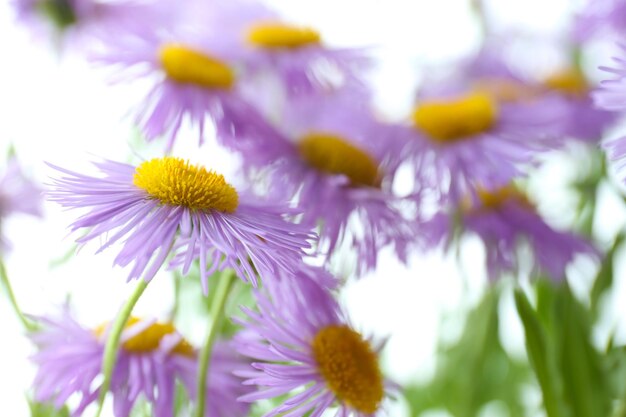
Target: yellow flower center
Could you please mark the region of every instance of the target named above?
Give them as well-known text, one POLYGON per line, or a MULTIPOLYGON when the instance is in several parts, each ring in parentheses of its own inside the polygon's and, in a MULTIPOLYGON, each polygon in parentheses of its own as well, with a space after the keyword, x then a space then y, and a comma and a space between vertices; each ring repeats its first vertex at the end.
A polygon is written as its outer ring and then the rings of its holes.
POLYGON ((589 85, 584 75, 581 71, 574 69, 567 69, 555 73, 543 81, 544 86, 549 89, 575 96, 583 96, 587 94, 589 90, 589 85))
POLYGON ((313 167, 323 172, 331 174, 342 174, 349 178, 352 184, 358 186, 370 186, 374 187, 379 185, 378 166, 374 159, 365 152, 354 146, 340 137, 329 133, 321 132, 311 132, 301 138, 298 144, 299 151, 304 160, 313 167))
POLYGON ((321 43, 321 37, 319 32, 307 27, 301 27, 278 23, 269 22, 265 23, 256 24, 249 28, 247 35, 248 42, 255 46, 270 49, 295 49, 321 43))
POLYGON ((517 102, 534 99, 537 94, 536 89, 522 83, 512 80, 504 78, 493 77, 479 80, 474 84, 475 90, 486 94, 500 102, 517 102))
POLYGON ((364 340, 360 334, 346 326, 340 325, 331 325, 321 329, 315 336, 312 343, 313 354, 319 370, 326 383, 338 399, 364 414, 373 414, 379 407, 384 395, 384 390, 382 374, 380 370, 377 356, 368 342, 364 340))
POLYGON ((163 69, 168 77, 180 83, 191 84, 211 89, 227 89, 231 88, 235 80, 235 76, 233 70, 225 63, 215 58, 198 51, 179 44, 166 44, 159 49, 159 58, 163 69))
MULTIPOLYGON (((176 328, 170 323, 154 323, 138 334, 132 337, 123 343, 122 347, 126 352, 139 354, 152 352, 158 349, 162 339, 166 336, 177 332, 176 328)), ((194 348, 183 338, 171 351, 170 353, 191 357, 195 356, 194 348)), ((101 336, 109 325, 107 324, 96 327, 95 332, 96 336, 101 336)), ((125 327, 128 328, 142 321, 136 317, 131 317, 125 327)))
POLYGON ((163 204, 186 207, 193 210, 216 210, 228 213, 234 212, 238 206, 238 195, 234 187, 225 181, 223 176, 212 171, 208 171, 203 167, 190 165, 190 163, 180 158, 170 157, 163 157, 144 162, 136 168, 133 180, 134 185, 146 191, 150 197, 158 200, 163 204))
POLYGON ((464 200, 461 205, 465 211, 482 210, 498 210, 505 202, 514 201, 519 205, 534 210, 534 206, 527 196, 514 185, 512 184, 491 191, 483 188, 478 188, 476 192, 477 192, 478 201, 473 204, 469 198, 464 200))
POLYGON ((483 93, 476 92, 454 100, 434 100, 423 103, 413 112, 413 120, 416 126, 425 132, 434 140, 441 143, 452 142, 485 132, 491 128, 496 121, 498 110, 496 104, 490 95, 483 93))

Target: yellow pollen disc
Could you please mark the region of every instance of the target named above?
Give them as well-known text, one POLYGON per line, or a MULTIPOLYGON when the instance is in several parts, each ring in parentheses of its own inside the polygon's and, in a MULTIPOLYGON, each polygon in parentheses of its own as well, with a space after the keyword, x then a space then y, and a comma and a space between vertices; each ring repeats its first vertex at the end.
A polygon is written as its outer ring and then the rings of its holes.
POLYGON ((233 70, 225 63, 217 59, 203 53, 178 44, 166 44, 160 48, 159 56, 162 67, 168 77, 180 83, 191 84, 211 89, 227 89, 231 88, 235 80, 235 76, 233 70))
POLYGON ((527 196, 514 185, 511 184, 494 190, 488 190, 483 188, 479 188, 476 190, 478 201, 473 203, 470 198, 465 198, 461 204, 462 209, 466 211, 479 210, 494 210, 499 208, 508 201, 515 201, 517 205, 525 207, 531 210, 534 210, 534 205, 527 196))
POLYGON ((314 338, 312 345, 313 355, 322 376, 330 389, 340 401, 365 414, 374 414, 379 407, 384 395, 384 390, 382 374, 380 370, 377 356, 368 342, 364 340, 360 334, 346 326, 338 325, 331 325, 320 330, 314 338))
POLYGON ((163 204, 186 207, 193 210, 216 210, 232 214, 238 207, 238 195, 234 187, 225 181, 223 176, 212 171, 207 171, 204 167, 194 166, 181 158, 169 157, 163 157, 144 162, 136 168, 133 180, 134 185, 146 191, 150 196, 163 204))
POLYGON ((546 88, 572 95, 579 96, 587 94, 589 90, 589 85, 584 75, 581 71, 574 69, 566 69, 556 73, 547 78, 543 83, 546 88))
POLYGON ((307 27, 301 27, 278 23, 262 23, 254 25, 248 30, 247 37, 248 42, 255 46, 271 49, 295 49, 306 46, 318 44, 322 41, 319 32, 307 27))
MULTIPOLYGON (((154 323, 138 334, 127 340, 121 347, 126 351, 132 353, 146 353, 154 351, 158 349, 163 338, 168 335, 176 333, 176 328, 170 323, 154 323)), ((183 338, 171 351, 170 353, 191 357, 195 356, 194 348, 183 338)), ((126 325, 126 329, 142 321, 139 318, 131 317, 126 325)), ((106 329, 107 325, 101 325, 95 329, 96 336, 101 336, 106 329)))
POLYGON ((375 160, 365 152, 354 146, 340 137, 332 134, 321 132, 311 132, 301 138, 298 144, 299 151, 304 160, 313 167, 323 172, 336 175, 342 174, 349 178, 352 185, 361 186, 370 186, 375 187, 379 185, 378 166, 375 160))
POLYGON ((519 82, 504 78, 487 78, 477 81, 474 85, 475 90, 485 93, 500 102, 516 102, 530 100, 536 97, 536 89, 519 82))
POLYGON ((429 135, 433 140, 443 143, 457 141, 489 130, 496 122, 498 110, 496 104, 490 95, 483 93, 476 92, 454 100, 429 101, 421 104, 413 113, 413 120, 416 126, 429 135))

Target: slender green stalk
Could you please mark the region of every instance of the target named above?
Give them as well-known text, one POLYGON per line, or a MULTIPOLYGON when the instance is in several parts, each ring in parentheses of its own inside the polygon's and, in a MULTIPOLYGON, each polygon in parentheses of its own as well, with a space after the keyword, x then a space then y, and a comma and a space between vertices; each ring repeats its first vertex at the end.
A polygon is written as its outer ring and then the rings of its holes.
POLYGON ((102 412, 105 398, 110 386, 112 374, 117 358, 121 335, 131 314, 134 307, 145 290, 149 283, 141 278, 136 288, 121 310, 113 323, 108 335, 103 355, 102 366, 104 377, 103 383, 100 388, 97 413, 95 417, 100 417, 102 412))
POLYGON ((15 313, 22 324, 27 331, 33 331, 37 329, 37 325, 30 320, 25 317, 18 305, 17 300, 11 286, 5 266, 1 258, 0 261, 0 280, 4 286, 10 302, 15 313))
POLYGON ((234 271, 225 271, 220 277, 219 281, 210 311, 211 318, 207 332, 206 340, 201 352, 199 362, 199 368, 197 384, 197 405, 195 417, 205 417, 206 396, 204 394, 206 391, 208 370, 211 355, 215 341, 220 329, 221 322, 224 316, 225 310, 225 304, 236 277, 234 271))

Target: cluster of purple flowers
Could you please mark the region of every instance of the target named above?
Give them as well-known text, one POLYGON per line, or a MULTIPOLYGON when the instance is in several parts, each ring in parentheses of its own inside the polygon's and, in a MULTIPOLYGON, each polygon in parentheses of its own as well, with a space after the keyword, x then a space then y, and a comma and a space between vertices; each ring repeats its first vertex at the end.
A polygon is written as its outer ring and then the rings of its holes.
MULTIPOLYGON (((565 147, 572 139, 596 145, 616 117, 609 111, 626 109, 626 60, 616 58, 615 79, 606 82, 591 100, 592 84, 575 61, 539 78, 513 70, 504 53, 505 44, 488 42, 470 59, 458 63, 458 71, 441 80, 428 80, 416 96, 413 111, 398 120, 385 119, 374 111, 364 74, 374 65, 367 49, 332 48, 315 28, 292 24, 270 8, 251 0, 214 0, 209 2, 69 0, 13 0, 20 21, 36 21, 38 33, 53 26, 62 39, 79 42, 88 61, 113 73, 120 84, 142 80, 150 84, 133 106, 134 121, 148 141, 162 141, 167 155, 134 165, 108 160, 95 162, 96 174, 79 173, 54 165, 48 199, 81 213, 69 228, 83 232, 77 242, 99 241, 99 251, 116 247, 115 265, 129 268, 129 279, 149 281, 165 266, 187 273, 198 264, 204 293, 212 291, 213 272, 229 270, 255 288, 256 308, 245 308, 240 330, 232 340, 220 340, 212 352, 205 392, 198 392, 199 353, 171 324, 131 317, 126 323, 109 385, 115 417, 128 417, 140 397, 149 403, 157 417, 173 417, 179 384, 193 403, 201 396, 207 399, 207 417, 248 416, 248 403, 280 397, 282 402, 266 416, 321 416, 331 407, 338 417, 381 415, 389 394, 398 388, 384 377, 378 360, 383 344, 357 332, 334 296, 340 284, 330 271, 340 248, 355 253, 354 276, 375 270, 380 250, 390 247, 402 262, 414 251, 448 248, 462 236, 477 235, 485 245, 487 269, 491 280, 520 270, 519 245, 530 245, 532 270, 560 281, 575 255, 600 256, 594 245, 574 233, 557 230, 544 221, 520 184, 545 153, 565 147), (221 145, 241 157, 241 176, 250 186, 239 190, 217 172, 170 155, 186 126, 191 126, 202 154, 211 145, 221 145), (412 175, 410 188, 399 194, 397 184, 401 168, 412 175)), ((85 329, 66 311, 59 318, 40 318, 41 329, 31 335, 40 352, 33 358, 39 369, 34 385, 35 399, 61 407, 74 398, 72 413, 79 415, 102 395, 102 362, 110 325, 85 329)), ((0 216, 32 206, 28 199, 3 195, 12 172, 0 181, 0 216)), ((577 33, 582 38, 594 31, 601 6, 589 7, 577 33)), ((626 155, 625 139, 610 144, 615 158, 626 155)), ((616 17, 613 27, 624 26, 616 17)))

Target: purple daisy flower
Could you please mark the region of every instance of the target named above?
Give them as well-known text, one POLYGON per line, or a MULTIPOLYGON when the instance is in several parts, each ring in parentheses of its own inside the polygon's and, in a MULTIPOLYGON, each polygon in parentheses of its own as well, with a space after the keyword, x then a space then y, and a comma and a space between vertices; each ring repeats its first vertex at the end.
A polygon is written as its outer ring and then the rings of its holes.
POLYGON ((520 191, 510 185, 491 192, 484 190, 478 190, 476 198, 464 200, 453 213, 442 211, 424 225, 423 229, 433 244, 443 243, 448 247, 459 231, 455 229, 461 227, 461 232, 478 235, 485 245, 488 276, 492 280, 500 277, 502 273, 518 271, 520 265, 520 258, 518 252, 520 242, 527 242, 533 254, 532 269, 534 273, 545 272, 554 280, 564 279, 566 266, 579 254, 597 257, 598 253, 592 245, 581 237, 568 232, 557 231, 547 225, 537 213, 532 204, 520 191))
POLYGON ((361 78, 364 70, 371 68, 372 60, 363 49, 353 48, 334 48, 326 45, 320 33, 313 28, 289 23, 281 16, 258 1, 242 0, 218 0, 202 6, 204 10, 195 13, 195 20, 201 22, 213 31, 211 36, 218 37, 224 46, 237 53, 240 61, 250 75, 261 77, 262 83, 267 85, 267 77, 275 79, 284 87, 286 92, 291 95, 325 92, 344 87, 366 91, 361 78))
POLYGON ((142 0, 115 0, 111 1, 103 0, 12 0, 13 7, 18 21, 34 30, 35 35, 48 41, 52 38, 60 37, 63 44, 71 44, 75 46, 89 48, 94 36, 117 30, 122 27, 133 23, 138 15, 144 16, 158 11, 153 2, 142 0))
POLYGON ((626 45, 620 45, 621 55, 613 57, 613 65, 600 67, 600 69, 613 75, 614 78, 602 82, 599 89, 594 94, 595 103, 599 107, 611 111, 622 111, 626 110, 626 45))
POLYGON ((563 99, 564 114, 561 130, 564 136, 592 143, 599 142, 607 128, 612 125, 616 118, 613 113, 596 107, 591 94, 592 86, 581 71, 573 68, 566 68, 550 74, 538 87, 538 94, 553 94, 563 99))
POLYGON ((337 406, 336 417, 380 415, 383 411, 382 405, 388 392, 396 387, 384 378, 380 369, 378 354, 383 345, 375 345, 351 327, 330 294, 312 280, 303 279, 296 281, 283 281, 296 295, 290 298, 291 304, 284 306, 278 301, 257 293, 258 312, 244 309, 249 319, 240 323, 246 327, 236 338, 235 345, 240 353, 257 361, 251 365, 255 370, 240 371, 236 374, 247 379, 245 384, 257 386, 260 390, 240 397, 241 401, 251 402, 287 395, 287 399, 279 406, 267 414, 267 417, 281 415, 296 417, 304 416, 319 417, 329 408, 337 406), (301 389, 298 394, 292 392, 301 389))
MULTIPOLYGON (((155 320, 142 320, 132 317, 122 335, 122 345, 113 372, 110 390, 113 400, 114 417, 128 417, 136 402, 141 399, 150 403, 155 417, 173 417, 177 383, 182 384, 191 400, 197 398, 196 388, 197 358, 196 350, 179 334, 171 323, 160 323, 155 320)), ((108 326, 104 325, 94 329, 84 328, 66 312, 59 318, 40 318, 43 328, 29 336, 40 350, 32 358, 38 368, 34 383, 35 401, 52 402, 57 408, 61 408, 71 396, 77 396, 78 402, 71 415, 80 416, 87 407, 98 399, 100 387, 96 382, 102 373, 102 359, 108 326)), ((214 348, 207 387, 208 406, 205 415, 209 417, 245 417, 250 407, 235 400, 250 391, 232 374, 234 370, 244 369, 244 361, 235 354, 229 342, 219 342, 214 348)))
POLYGON ((562 99, 552 96, 530 99, 518 98, 513 91, 500 86, 493 90, 493 83, 486 86, 478 84, 464 94, 454 91, 440 92, 421 98, 412 116, 412 125, 399 127, 398 136, 403 137, 404 141, 393 141, 402 148, 398 152, 404 155, 414 170, 417 184, 435 185, 435 191, 442 197, 457 201, 480 186, 491 189, 506 185, 514 178, 524 175, 528 167, 534 164, 538 153, 558 147, 562 144, 559 129, 564 113, 562 99))
POLYGON ((242 96, 243 81, 237 63, 238 52, 229 48, 228 42, 223 42, 221 36, 214 36, 208 23, 188 18, 197 8, 175 8, 164 18, 162 13, 137 21, 105 39, 92 55, 94 61, 113 69, 116 73, 116 81, 134 82, 143 79, 148 80, 150 87, 143 100, 133 111, 136 122, 148 140, 165 136, 168 150, 172 148, 178 131, 184 123, 190 124, 198 133, 200 144, 204 143, 207 119, 213 121, 221 139, 233 137, 232 132, 237 129, 263 129, 265 122, 263 117, 254 115, 258 112, 242 96))
POLYGON ((310 248, 309 240, 315 237, 305 226, 290 223, 285 216, 298 214, 287 206, 256 201, 250 196, 241 196, 221 175, 178 158, 166 157, 149 160, 136 167, 126 164, 109 161, 95 164, 102 173, 101 177, 91 177, 55 167, 63 176, 53 179, 50 199, 70 209, 84 209, 85 213, 70 226, 73 231, 83 228, 91 228, 78 242, 83 243, 98 237, 105 238, 99 252, 118 241, 123 240, 122 248, 115 260, 115 264, 124 266, 134 263, 128 279, 143 277, 147 282, 154 276, 171 252, 177 254, 171 266, 182 265, 185 274, 194 260, 199 259, 204 293, 208 291, 207 277, 215 271, 232 267, 241 279, 257 284, 257 276, 273 275, 280 270, 293 270, 304 255, 303 248, 310 248))
POLYGON ((332 97, 313 96, 292 101, 281 117, 280 131, 260 137, 255 141, 246 141, 248 148, 240 149, 248 175, 260 175, 266 177, 273 197, 284 199, 295 198, 302 211, 302 224, 319 225, 320 252, 330 256, 337 245, 348 240, 359 256, 357 273, 374 268, 381 248, 392 245, 400 259, 405 259, 406 245, 416 237, 413 223, 406 219, 402 209, 408 202, 392 193, 392 183, 395 171, 401 160, 401 154, 386 146, 386 141, 396 130, 374 120, 369 110, 355 104, 349 94, 332 97))
MULTIPOLYGON (((562 67, 540 76, 530 71, 515 67, 516 62, 511 57, 517 58, 512 46, 521 40, 530 41, 529 50, 538 42, 546 42, 543 38, 539 40, 522 38, 518 35, 510 34, 503 34, 491 40, 474 56, 466 63, 461 65, 458 77, 467 85, 473 85, 477 90, 487 91, 501 101, 523 101, 529 104, 535 104, 546 97, 553 107, 551 114, 554 122, 545 127, 556 137, 570 138, 595 144, 601 139, 604 132, 615 120, 615 116, 609 112, 595 107, 591 95, 593 87, 583 72, 574 65, 562 67)), ((557 146, 567 144, 566 140, 553 143, 557 146)))
MULTIPOLYGON (((16 158, 11 156, 4 170, 0 175, 0 230, 2 225, 3 220, 12 215, 18 213, 28 214, 39 218, 42 214, 41 204, 42 189, 25 176, 16 158)), ((10 246, 4 235, 0 234, 0 252, 9 248, 10 246)))

